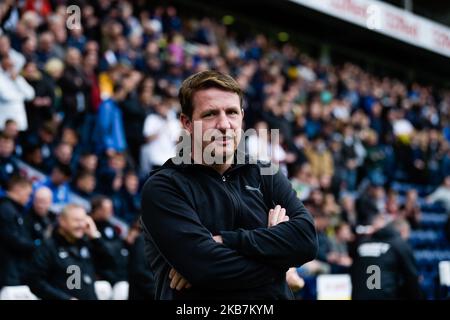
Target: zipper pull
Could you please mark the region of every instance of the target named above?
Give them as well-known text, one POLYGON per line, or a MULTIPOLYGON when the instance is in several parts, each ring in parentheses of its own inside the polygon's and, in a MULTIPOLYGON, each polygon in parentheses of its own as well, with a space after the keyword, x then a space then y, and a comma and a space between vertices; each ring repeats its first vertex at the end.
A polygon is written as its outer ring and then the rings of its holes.
POLYGON ((222 177, 223 182, 226 182, 226 178, 227 177, 223 176, 222 177))

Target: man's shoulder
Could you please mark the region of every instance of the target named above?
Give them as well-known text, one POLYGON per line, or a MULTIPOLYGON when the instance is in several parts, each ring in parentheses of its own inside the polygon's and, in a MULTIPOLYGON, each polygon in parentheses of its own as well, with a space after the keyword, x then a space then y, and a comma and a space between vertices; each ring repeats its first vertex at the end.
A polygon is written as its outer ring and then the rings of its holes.
POLYGON ((162 166, 164 167, 159 168, 156 170, 151 171, 147 176, 144 183, 143 190, 147 189, 151 187, 157 187, 161 185, 174 183, 172 182, 183 174, 176 169, 177 168, 170 167, 166 167, 162 166))

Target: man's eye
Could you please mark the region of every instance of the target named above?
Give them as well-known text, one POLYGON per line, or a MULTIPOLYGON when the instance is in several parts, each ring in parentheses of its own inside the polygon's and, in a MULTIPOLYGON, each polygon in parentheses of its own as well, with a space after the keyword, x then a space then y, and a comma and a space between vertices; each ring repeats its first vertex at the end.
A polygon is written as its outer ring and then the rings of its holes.
POLYGON ((205 118, 213 116, 213 113, 207 113, 203 115, 203 118, 205 118))

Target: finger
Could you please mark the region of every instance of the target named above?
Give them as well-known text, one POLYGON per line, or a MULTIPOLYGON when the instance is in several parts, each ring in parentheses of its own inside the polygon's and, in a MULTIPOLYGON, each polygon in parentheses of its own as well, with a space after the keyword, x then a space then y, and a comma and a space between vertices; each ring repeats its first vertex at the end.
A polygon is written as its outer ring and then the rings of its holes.
POLYGON ((179 273, 176 272, 171 281, 170 287, 173 289, 177 286, 182 277, 179 273))
POLYGON ((188 283, 186 279, 182 278, 181 278, 176 287, 176 290, 180 291, 180 290, 184 288, 187 283, 188 283))
POLYGON ((286 215, 284 218, 285 219, 281 222, 288 222, 289 220, 289 216, 286 215))
POLYGON ((268 226, 271 227, 272 225, 273 209, 270 209, 269 211, 268 222, 268 226))
POLYGON ((176 272, 174 268, 172 268, 169 273, 169 277, 171 280, 176 272))
POLYGON ((187 289, 191 288, 193 286, 189 283, 187 283, 185 287, 187 289))
POLYGON ((281 209, 281 206, 277 205, 274 209, 272 219, 272 226, 276 225, 278 221, 278 217, 281 209))
POLYGON ((278 219, 277 223, 283 222, 286 215, 286 209, 282 208, 281 207, 280 213, 278 217, 278 219))

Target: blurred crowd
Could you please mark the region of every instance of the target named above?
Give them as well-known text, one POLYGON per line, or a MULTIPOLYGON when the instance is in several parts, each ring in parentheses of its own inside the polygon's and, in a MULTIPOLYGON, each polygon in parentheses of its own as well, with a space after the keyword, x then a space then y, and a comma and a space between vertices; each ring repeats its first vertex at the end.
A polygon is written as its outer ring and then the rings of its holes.
MULTIPOLYGON (((406 219, 414 229, 421 221, 417 190, 411 189, 406 196, 400 196, 390 187, 395 180, 430 187, 429 202, 441 202, 450 212, 450 91, 431 86, 373 74, 352 63, 334 64, 309 56, 290 43, 271 40, 263 34, 249 34, 210 18, 193 18, 180 14, 174 6, 155 6, 146 1, 124 1, 7 0, 0 3, 0 192, 3 196, 0 212, 0 260, 20 264, 39 263, 33 255, 42 255, 42 243, 51 236, 51 228, 61 228, 61 212, 78 210, 61 210, 73 202, 82 203, 104 238, 115 243, 109 248, 118 263, 128 263, 130 246, 135 242, 128 235, 137 230, 140 205, 139 190, 149 171, 160 166, 175 153, 175 146, 180 135, 178 89, 185 78, 198 71, 214 69, 234 76, 245 92, 245 128, 280 129, 280 142, 256 135, 249 138, 249 151, 258 156, 257 143, 267 144, 271 159, 278 163, 291 180, 295 190, 315 218, 321 245, 317 260, 305 268, 312 273, 341 272, 352 264, 348 246, 358 235, 368 233, 374 217, 380 214, 387 220, 406 219), (80 24, 66 25, 67 20, 75 21, 66 10, 68 4, 77 4, 81 9, 80 24), (19 187, 27 184, 18 175, 28 176, 30 189, 19 187)), ((112 272, 106 267, 95 264, 95 278, 116 282, 129 276, 112 272)), ((21 284, 26 280, 19 275, 8 276, 10 271, 18 268, 1 266, 0 286, 21 284)), ((94 239, 92 228, 86 233, 94 239)))

